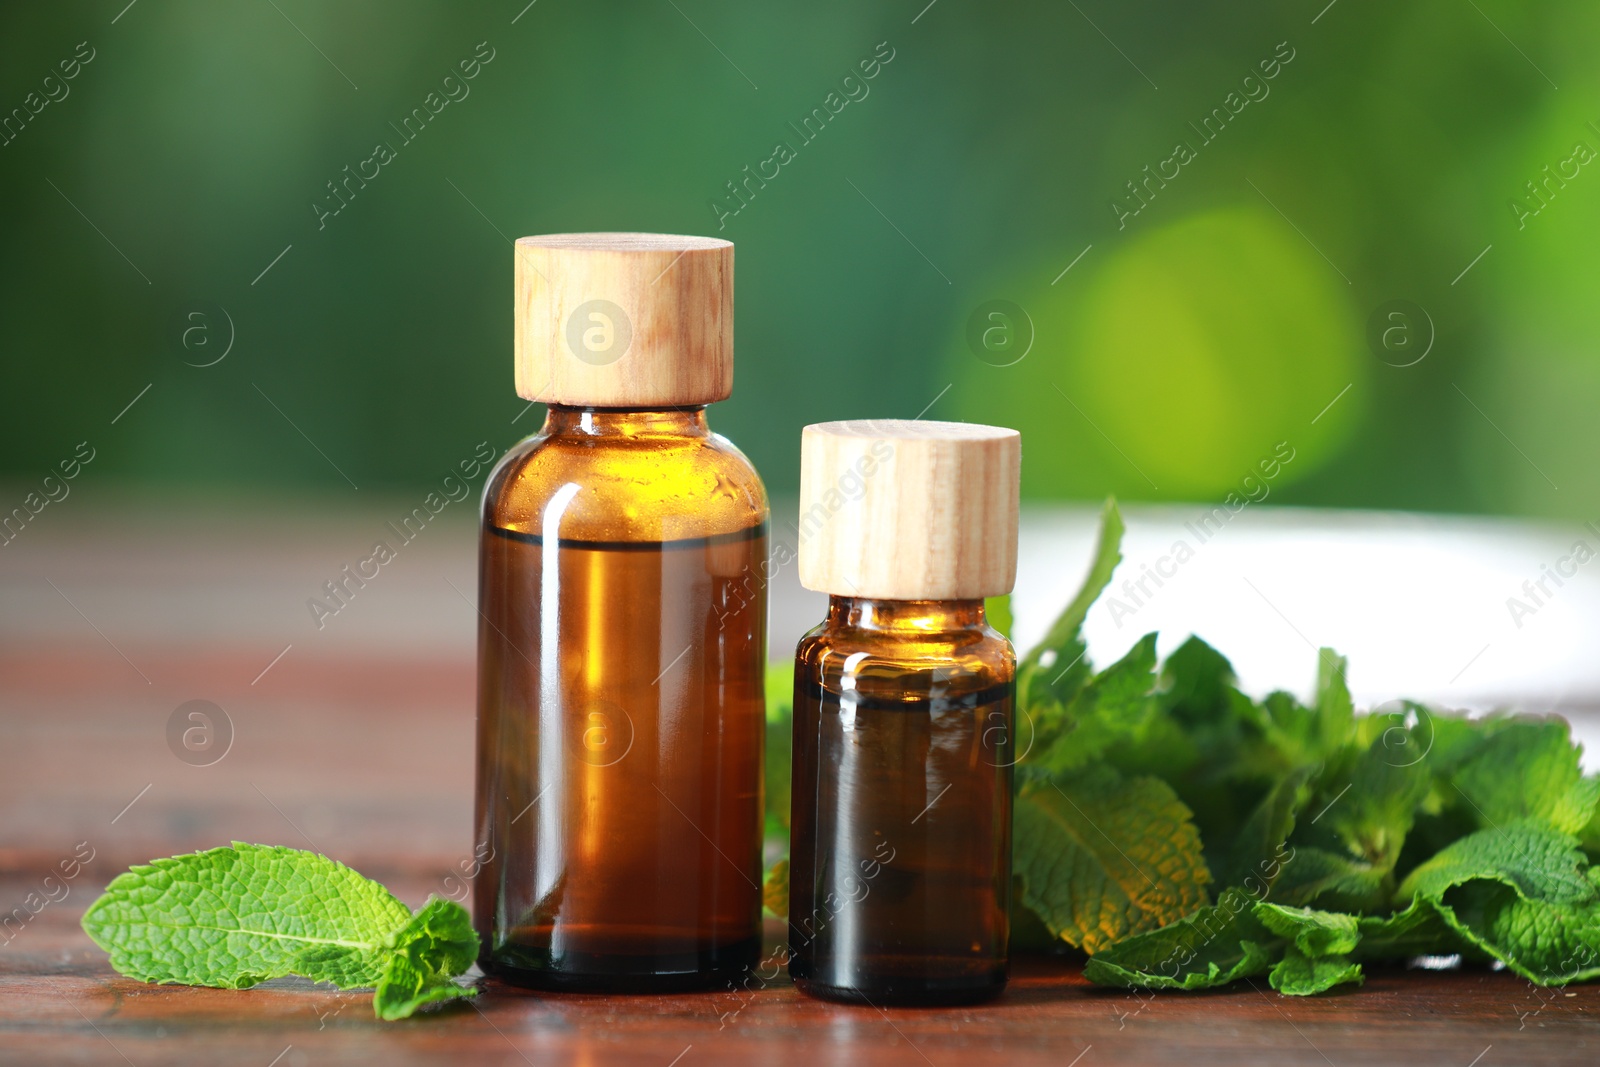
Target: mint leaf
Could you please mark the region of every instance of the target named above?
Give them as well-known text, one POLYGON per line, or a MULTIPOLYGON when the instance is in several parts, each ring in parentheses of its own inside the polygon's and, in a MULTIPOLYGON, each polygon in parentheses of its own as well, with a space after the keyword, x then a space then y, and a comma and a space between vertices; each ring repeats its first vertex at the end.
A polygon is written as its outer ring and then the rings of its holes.
POLYGON ((1342 955, 1317 957, 1309 957, 1291 946, 1268 974, 1268 981, 1272 988, 1285 995, 1312 995, 1347 982, 1362 983, 1363 977, 1361 965, 1342 955))
POLYGON ((1309 705, 1281 691, 1256 702, 1239 690, 1229 660, 1198 638, 1190 638, 1157 669, 1154 634, 1146 635, 1118 662, 1096 676, 1086 658, 1082 622, 1120 563, 1121 518, 1108 501, 1093 561, 1080 591, 1019 669, 1019 708, 1035 729, 1033 756, 1017 773, 1014 882, 1023 914, 1040 919, 1052 935, 1092 953, 1085 976, 1109 984, 1197 990, 1263 974, 1278 991, 1299 996, 1362 980, 1362 962, 1451 953, 1498 960, 1535 982, 1558 983, 1600 975, 1600 867, 1587 866, 1600 852, 1600 777, 1585 777, 1565 722, 1500 714, 1471 718, 1402 700, 1399 710, 1357 714, 1346 679, 1346 661, 1327 648, 1319 651, 1317 684, 1309 705), (1203 904, 1209 869, 1227 886, 1215 907, 1203 904))
POLYGON ((152 861, 117 876, 83 916, 82 926, 120 973, 149 982, 245 988, 271 978, 294 974, 348 988, 374 985, 382 975, 388 956, 387 938, 411 919, 410 911, 380 885, 326 857, 293 849, 237 843, 232 846, 152 861))
POLYGON ((1384 895, 1384 885, 1389 876, 1388 871, 1334 852, 1297 843, 1285 862, 1280 876, 1274 887, 1274 895, 1281 903, 1307 905, 1315 901, 1329 907, 1358 909, 1362 902, 1380 900, 1384 895))
POLYGON ((1281 957, 1281 941, 1253 917, 1251 895, 1232 887, 1220 895, 1217 905, 1204 907, 1169 925, 1123 939, 1092 956, 1085 966, 1084 976, 1097 984, 1137 988, 1193 990, 1221 987, 1239 979, 1265 974, 1281 957))
POLYGON ((1253 908, 1254 917, 1275 934, 1291 941, 1293 948, 1307 957, 1346 955, 1354 951, 1361 938, 1357 917, 1353 915, 1259 902, 1253 908))
POLYGON ((1165 780, 1191 810, 1205 846, 1205 858, 1220 885, 1241 885, 1258 894, 1276 876, 1284 841, 1306 799, 1311 767, 1296 767, 1272 738, 1273 725, 1265 710, 1236 688, 1233 670, 1227 659, 1198 637, 1190 637, 1165 661, 1160 670, 1160 687, 1153 698, 1157 709, 1126 742, 1110 747, 1105 757, 1125 774, 1152 774, 1165 780))
POLYGON ((1514 972, 1541 985, 1559 985, 1600 976, 1600 901, 1560 904, 1524 897, 1510 885, 1480 879, 1449 890, 1435 905, 1443 919, 1466 941, 1506 964, 1514 972))
MULTIPOLYGON (((1516 720, 1498 712, 1469 719, 1464 713, 1436 713, 1422 705, 1411 702, 1402 702, 1411 711, 1426 720, 1427 730, 1422 732, 1430 763, 1439 775, 1452 775, 1468 760, 1477 754, 1498 731, 1516 720)), ((1451 788, 1453 800, 1460 801, 1460 795, 1451 788)))
POLYGON ((1123 940, 1091 958, 1084 975, 1099 984, 1188 990, 1219 987, 1237 980, 1265 974, 1271 987, 1286 995, 1312 995, 1341 984, 1363 981, 1361 959, 1389 959, 1411 955, 1408 940, 1424 934, 1432 946, 1454 946, 1454 938, 1426 902, 1390 917, 1370 920, 1347 914, 1287 907, 1258 900, 1240 888, 1230 888, 1219 897, 1219 904, 1163 928, 1123 940))
POLYGON ((1405 910, 1386 916, 1361 916, 1358 921, 1361 938, 1358 955, 1365 959, 1399 960, 1422 955, 1478 954, 1470 952, 1470 947, 1460 940, 1429 900, 1419 897, 1405 910))
POLYGON ((451 978, 466 971, 476 959, 479 943, 467 911, 455 902, 434 897, 413 916, 410 921, 390 938, 392 954, 375 989, 374 1009, 378 1019, 393 1020, 407 1017, 426 1003, 476 995, 478 990, 457 985, 451 978))
POLYGON ((1191 636, 1168 656, 1162 667, 1164 705, 1184 722, 1196 723, 1212 720, 1227 706, 1234 691, 1235 673, 1229 660, 1198 636, 1191 636))
POLYGON ((1500 829, 1484 830, 1464 837, 1412 872, 1400 890, 1427 899, 1456 934, 1533 982, 1558 985, 1600 974, 1600 868, 1590 867, 1575 838, 1537 820, 1527 819, 1500 829))
POLYGON ((1315 711, 1302 705, 1292 694, 1279 690, 1270 693, 1261 700, 1260 707, 1266 719, 1268 735, 1275 749, 1282 753, 1289 763, 1296 766, 1314 765, 1320 763, 1326 754, 1322 749, 1320 719, 1315 711))
POLYGON ((1188 810, 1166 784, 1155 778, 1124 779, 1111 768, 1091 767, 1068 778, 1031 783, 1017 799, 1014 818, 1014 871, 1021 881, 1023 902, 1041 918, 1056 936, 1093 954, 1124 937, 1171 923, 1204 904, 1209 876, 1188 810))
POLYGON ((1267 736, 1286 767, 1311 766, 1337 757, 1355 738, 1355 706, 1345 679, 1346 661, 1329 647, 1317 650, 1317 693, 1308 708, 1290 693, 1269 693, 1260 703, 1267 736))
POLYGON ((1222 837, 1221 855, 1210 862, 1220 884, 1239 885, 1263 895, 1274 887, 1293 851, 1284 846, 1294 829, 1298 813, 1304 808, 1310 793, 1311 768, 1302 768, 1283 777, 1259 803, 1230 840, 1225 834, 1213 835, 1222 837))
POLYGON ((1600 898, 1600 893, 1587 874, 1587 862, 1574 837, 1531 819, 1499 829, 1482 830, 1462 838, 1410 873, 1395 897, 1406 902, 1416 895, 1438 901, 1450 888, 1483 878, 1504 883, 1525 898, 1560 904, 1583 904, 1600 898))
POLYGON ((1348 660, 1329 648, 1321 648, 1318 654, 1318 678, 1315 705, 1318 745, 1324 754, 1333 752, 1354 738, 1354 706, 1348 687, 1346 675, 1348 660))
POLYGON ((1269 694, 1261 703, 1272 741, 1289 766, 1301 766, 1318 764, 1335 757, 1355 738, 1355 716, 1346 678, 1347 661, 1328 648, 1321 648, 1318 654, 1318 670, 1315 696, 1310 707, 1303 706, 1292 694, 1278 691, 1269 694))
POLYGON ((1287 873, 1292 903, 1318 903, 1341 911, 1381 909, 1390 899, 1394 873, 1420 804, 1434 783, 1427 761, 1400 763, 1381 735, 1362 750, 1347 745, 1323 770, 1307 810, 1314 813, 1293 842, 1301 869, 1287 873))
MULTIPOLYGON (((1163 715, 1150 741, 1141 743, 1141 753, 1118 758, 1126 771, 1134 767, 1169 778, 1178 787, 1177 777, 1192 779, 1191 789, 1215 788, 1220 793, 1206 807, 1249 809, 1250 803, 1239 804, 1240 796, 1229 796, 1254 782, 1268 783, 1276 780, 1289 767, 1268 739, 1270 722, 1263 710, 1236 688, 1234 672, 1228 660, 1198 637, 1190 637, 1162 663, 1157 700, 1163 715)), ((1194 807, 1194 794, 1181 787, 1180 794, 1194 807)))
POLYGON ((1268 983, 1276 990, 1286 995, 1313 995, 1343 983, 1363 981, 1361 966, 1351 957, 1363 940, 1359 919, 1354 915, 1303 908, 1295 908, 1262 902, 1253 907, 1254 917, 1275 934, 1289 942, 1284 948, 1283 957, 1268 974, 1268 983))
POLYGON ((1073 698, 1064 714, 1057 715, 1044 729, 1036 727, 1038 756, 1026 761, 1024 770, 1063 773, 1094 761, 1116 744, 1137 740, 1157 708, 1151 695, 1155 683, 1156 633, 1142 637, 1122 659, 1088 681, 1073 698))
MULTIPOLYGON (((1600 852, 1600 806, 1598 806, 1589 821, 1577 832, 1583 848, 1593 857, 1600 852)), ((1584 780, 1593 784, 1587 787, 1600 792, 1600 777, 1590 776, 1584 780)))
POLYGON ((1571 743, 1569 725, 1563 720, 1523 718, 1501 723, 1456 770, 1450 778, 1483 827, 1501 825, 1525 818, 1544 820, 1561 832, 1577 833, 1589 823, 1600 797, 1600 780, 1582 777, 1580 766, 1581 748, 1571 743))
POLYGON ((446 978, 441 978, 430 968, 423 965, 412 955, 399 952, 391 958, 374 992, 374 1013, 377 1018, 387 1021, 394 1021, 408 1017, 424 1005, 435 1002, 476 996, 478 991, 474 988, 461 986, 446 978))
POLYGON ((377 987, 375 1009, 382 1019, 402 1018, 427 1001, 471 994, 448 980, 471 966, 479 946, 465 910, 452 902, 434 899, 415 915, 381 885, 324 856, 299 850, 234 842, 233 846, 155 860, 118 875, 84 914, 82 927, 109 956, 117 972, 149 982, 243 988, 291 973, 344 988, 377 987))

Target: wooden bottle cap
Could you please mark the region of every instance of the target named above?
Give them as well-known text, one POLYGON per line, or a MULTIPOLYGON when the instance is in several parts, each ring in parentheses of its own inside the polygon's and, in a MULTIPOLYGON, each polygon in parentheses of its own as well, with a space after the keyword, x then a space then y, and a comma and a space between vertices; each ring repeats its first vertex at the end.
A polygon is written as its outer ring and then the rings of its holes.
POLYGON ((732 389, 733 325, 733 244, 705 237, 632 233, 581 233, 523 237, 515 243, 515 388, 523 399, 574 406, 657 407, 704 404, 728 398, 732 389))
POLYGON ((800 582, 807 588, 836 595, 899 600, 972 599, 1011 592, 1016 573, 1021 435, 1016 430, 976 424, 903 420, 857 420, 805 426, 802 437, 798 563, 800 582))

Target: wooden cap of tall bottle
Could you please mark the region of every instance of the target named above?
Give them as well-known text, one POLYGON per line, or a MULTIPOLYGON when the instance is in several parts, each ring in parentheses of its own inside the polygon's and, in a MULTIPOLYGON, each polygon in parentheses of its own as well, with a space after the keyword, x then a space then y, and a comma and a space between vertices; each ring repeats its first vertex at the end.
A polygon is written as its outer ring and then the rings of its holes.
POLYGON ((1009 593, 1016 573, 1021 435, 1016 430, 976 424, 903 420, 860 420, 808 425, 802 435, 798 560, 800 581, 806 588, 835 595, 899 600, 972 599, 1009 593))
POLYGON ((699 405, 724 399, 731 394, 733 370, 733 244, 705 237, 632 233, 581 233, 523 237, 515 243, 515 389, 526 400, 574 406, 629 407, 699 405))

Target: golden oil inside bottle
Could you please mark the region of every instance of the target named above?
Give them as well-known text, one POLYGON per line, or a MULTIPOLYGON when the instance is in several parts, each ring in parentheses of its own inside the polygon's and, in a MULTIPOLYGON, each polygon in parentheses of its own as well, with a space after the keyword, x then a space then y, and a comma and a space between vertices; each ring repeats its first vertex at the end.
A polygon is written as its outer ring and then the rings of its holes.
POLYGON ((546 432, 507 458, 487 493, 480 559, 479 838, 494 847, 475 884, 475 910, 486 970, 509 981, 545 988, 620 991, 721 985, 754 962, 759 950, 764 704, 766 529, 765 496, 741 455, 704 429, 704 413, 582 413, 553 410, 546 432), (651 530, 688 535, 639 541, 592 535, 651 530), (628 505, 612 514, 618 493, 629 493, 628 505))

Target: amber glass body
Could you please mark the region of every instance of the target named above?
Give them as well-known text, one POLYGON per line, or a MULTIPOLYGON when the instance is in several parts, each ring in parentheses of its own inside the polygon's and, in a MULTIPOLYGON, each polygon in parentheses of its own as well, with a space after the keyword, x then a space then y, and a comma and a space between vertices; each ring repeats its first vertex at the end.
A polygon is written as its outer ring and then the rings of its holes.
POLYGON ((1009 916, 1015 657, 1010 644, 986 623, 982 601, 893 601, 833 596, 826 621, 800 640, 795 666, 789 972, 800 990, 818 997, 874 1004, 948 1004, 981 1001, 999 993, 1006 983, 1009 916))
POLYGON ((551 407, 542 430, 513 448, 491 475, 485 491, 481 542, 476 823, 482 866, 474 885, 474 914, 485 972, 516 984, 555 990, 645 992, 723 985, 755 961, 759 953, 768 502, 760 480, 741 452, 708 429, 703 409, 627 411, 551 407))

